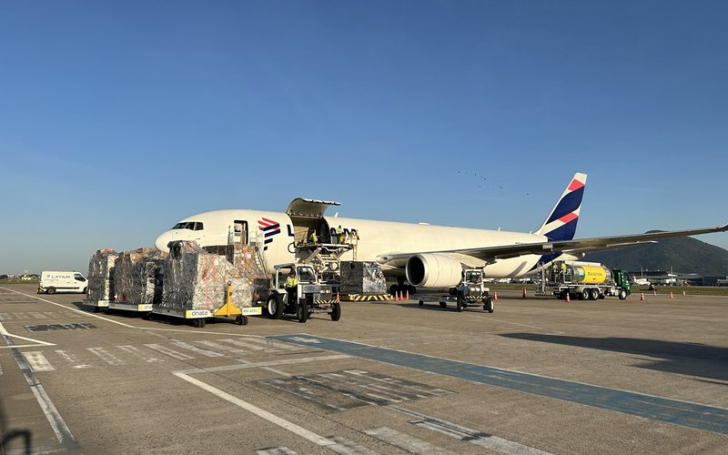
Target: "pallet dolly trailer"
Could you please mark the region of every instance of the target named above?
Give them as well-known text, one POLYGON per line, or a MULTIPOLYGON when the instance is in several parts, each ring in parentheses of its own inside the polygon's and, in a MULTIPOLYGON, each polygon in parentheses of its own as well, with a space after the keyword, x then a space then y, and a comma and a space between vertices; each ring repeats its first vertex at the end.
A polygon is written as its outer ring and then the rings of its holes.
POLYGON ((81 302, 83 306, 92 307, 94 312, 98 312, 101 308, 105 309, 109 307, 113 300, 107 299, 101 299, 94 301, 90 301, 89 299, 85 299, 81 302))
POLYGON ((150 314, 150 318, 153 315, 161 315, 188 320, 193 327, 200 328, 205 327, 207 319, 235 317, 235 322, 239 325, 247 325, 249 321, 249 316, 262 314, 262 308, 257 306, 246 307, 241 309, 232 304, 232 292, 231 283, 227 282, 226 302, 222 307, 215 311, 204 309, 178 310, 163 308, 156 306, 150 314))
POLYGON ((463 269, 463 280, 457 286, 450 289, 449 294, 430 296, 424 295, 417 298, 419 306, 423 306, 425 302, 438 302, 441 308, 447 308, 448 303, 455 303, 457 312, 461 312, 469 306, 478 305, 482 305, 483 310, 493 314, 494 310, 494 300, 490 295, 490 289, 483 284, 483 270, 479 268, 463 269))

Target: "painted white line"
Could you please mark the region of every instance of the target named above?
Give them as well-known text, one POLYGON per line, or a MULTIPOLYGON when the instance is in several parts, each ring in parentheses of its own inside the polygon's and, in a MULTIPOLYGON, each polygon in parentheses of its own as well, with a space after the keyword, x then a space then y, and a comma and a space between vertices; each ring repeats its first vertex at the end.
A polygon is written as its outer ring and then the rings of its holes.
POLYGON ((231 339, 223 339, 219 341, 221 341, 227 343, 232 344, 236 346, 242 347, 246 349, 258 351, 262 351, 267 350, 263 347, 259 346, 242 341, 231 339))
MULTIPOLYGON (((246 337, 245 340, 246 342, 250 342, 258 344, 263 344, 266 348, 271 349, 280 349, 294 351, 300 351, 302 348, 298 346, 283 343, 279 342, 266 338, 262 338, 246 337)), ((221 341, 226 341, 225 339, 221 341)))
POLYGON ((230 353, 240 355, 246 355, 251 353, 248 351, 241 349, 234 348, 210 341, 198 341, 197 343, 216 349, 230 353))
POLYGON ((138 328, 131 325, 88 312, 81 310, 67 307, 67 306, 45 299, 31 295, 12 290, 9 291, 34 299, 57 306, 62 308, 68 311, 81 314, 88 317, 92 317, 129 328, 138 328))
POLYGON ((163 360, 152 356, 148 354, 142 350, 134 346, 128 345, 121 345, 119 346, 115 346, 119 349, 130 354, 134 355, 148 363, 156 362, 158 361, 163 362, 163 360))
POLYGON ((455 453, 439 447, 427 442, 387 427, 383 427, 373 429, 365 430, 365 433, 376 438, 402 449, 407 452, 420 455, 455 455, 455 453))
POLYGON ((186 349, 197 354, 198 354, 213 358, 225 357, 225 355, 220 353, 200 348, 191 344, 178 340, 171 340, 170 343, 176 346, 181 348, 186 349))
POLYGON ((29 312, 30 315, 37 319, 46 319, 48 318, 44 315, 40 313, 36 312, 29 312))
POLYGON ((0 321, 5 321, 10 319, 8 314, 6 313, 0 313, 0 321))
POLYGON ((323 447, 329 447, 337 443, 321 436, 291 422, 275 415, 241 399, 233 396, 206 383, 180 372, 175 372, 174 375, 228 402, 260 417, 317 445, 323 447))
POLYGON ((414 411, 396 406, 388 406, 389 408, 418 419, 409 423, 438 432, 459 440, 468 442, 475 445, 491 450, 507 454, 530 455, 551 455, 550 453, 531 447, 491 435, 487 435, 480 431, 468 428, 443 420, 414 411))
POLYGON ((125 363, 107 351, 103 348, 97 347, 92 348, 87 348, 87 350, 94 354, 106 362, 111 365, 122 365, 125 363))
MULTIPOLYGON (((258 362, 254 363, 242 361, 242 364, 236 364, 205 368, 197 368, 177 371, 176 373, 187 374, 194 374, 209 373, 240 370, 244 369, 259 368, 267 369, 275 366, 301 364, 312 363, 322 361, 330 361, 335 360, 350 359, 350 356, 342 354, 337 354, 333 355, 303 358, 289 359, 285 359, 263 362, 258 362)), ((280 373, 274 370, 269 370, 288 377, 291 375, 285 373, 280 373)))
POLYGON ((79 359, 76 355, 69 353, 63 350, 56 350, 55 352, 66 361, 75 369, 80 369, 89 368, 90 365, 80 363, 79 359))
POLYGON ((24 313, 12 313, 14 316, 16 320, 26 320, 31 319, 24 313))
POLYGON ((297 453, 286 447, 279 447, 275 448, 263 449, 256 451, 256 455, 297 455, 297 453))
POLYGON ((354 442, 338 436, 329 437, 337 444, 326 447, 329 450, 341 455, 378 455, 378 452, 373 451, 354 442))
POLYGON ((158 344, 145 344, 144 346, 148 348, 156 351, 178 360, 189 360, 194 359, 194 357, 181 353, 165 347, 158 344))
POLYGON ((36 372, 40 372, 55 371, 55 367, 53 367, 43 354, 39 351, 30 351, 21 353, 30 367, 31 371, 36 372))

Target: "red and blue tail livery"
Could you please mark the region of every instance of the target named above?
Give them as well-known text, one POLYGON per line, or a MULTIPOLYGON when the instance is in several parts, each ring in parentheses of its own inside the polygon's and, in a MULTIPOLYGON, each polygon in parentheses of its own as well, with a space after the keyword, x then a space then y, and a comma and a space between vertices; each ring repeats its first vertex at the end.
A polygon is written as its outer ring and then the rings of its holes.
POLYGON ((547 237, 549 241, 556 241, 571 240, 574 238, 582 202, 586 181, 586 174, 581 173, 577 173, 572 180, 543 224, 535 233, 539 235, 543 235, 547 237))

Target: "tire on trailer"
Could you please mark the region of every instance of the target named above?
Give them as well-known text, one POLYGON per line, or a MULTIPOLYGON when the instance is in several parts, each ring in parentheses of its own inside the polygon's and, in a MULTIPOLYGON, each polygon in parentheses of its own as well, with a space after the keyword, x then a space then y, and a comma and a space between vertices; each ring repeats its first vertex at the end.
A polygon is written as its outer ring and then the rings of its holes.
POLYGON ((590 300, 598 300, 599 296, 599 290, 596 288, 592 288, 590 291, 590 300))
POLYGON ((424 301, 420 300, 419 299, 418 305, 421 307, 424 305, 424 301))
POLYGON ((579 299, 580 300, 588 300, 590 295, 589 290, 587 289, 583 289, 582 291, 578 293, 579 299))
POLYGON ((440 301, 439 304, 441 308, 447 308, 447 303, 444 301, 440 301))
POLYGON ((341 316, 341 307, 340 303, 336 302, 331 306, 333 306, 333 310, 330 314, 332 321, 339 321, 341 316))
POLYGON ((280 294, 275 294, 269 297, 267 305, 267 310, 269 318, 274 319, 280 319, 283 314, 283 305, 282 300, 280 294))

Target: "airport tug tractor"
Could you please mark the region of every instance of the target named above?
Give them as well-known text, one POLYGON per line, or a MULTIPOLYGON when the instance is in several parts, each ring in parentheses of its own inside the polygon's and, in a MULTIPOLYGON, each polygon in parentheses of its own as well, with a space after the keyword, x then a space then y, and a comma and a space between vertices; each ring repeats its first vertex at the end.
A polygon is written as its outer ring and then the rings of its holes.
POLYGON ((270 292, 266 308, 269 318, 278 319, 285 315, 295 315, 299 322, 305 323, 310 316, 317 313, 327 313, 333 321, 339 321, 341 314, 341 307, 334 294, 332 285, 322 283, 313 267, 308 264, 297 264, 289 263, 274 266, 274 285, 270 292), (295 270, 298 283, 294 291, 289 292, 285 287, 286 280, 291 270, 295 270))
MULTIPOLYGON (((442 308, 447 308, 448 302, 455 303, 457 312, 461 312, 469 306, 482 305, 483 310, 493 314, 494 310, 494 301, 490 294, 490 289, 484 285, 484 273, 482 268, 468 268, 463 270, 461 283, 449 290, 449 295, 439 298, 434 299, 442 308)), ((419 305, 423 306, 426 300, 432 301, 433 299, 424 296, 419 301, 419 305)))

